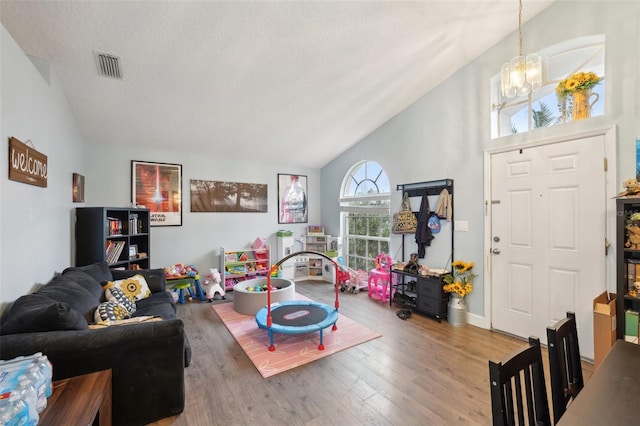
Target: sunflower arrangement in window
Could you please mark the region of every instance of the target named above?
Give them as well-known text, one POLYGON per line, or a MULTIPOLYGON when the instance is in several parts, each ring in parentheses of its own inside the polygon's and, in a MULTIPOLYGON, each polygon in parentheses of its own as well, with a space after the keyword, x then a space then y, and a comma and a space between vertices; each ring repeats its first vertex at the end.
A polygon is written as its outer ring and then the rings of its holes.
POLYGON ((472 270, 474 266, 474 262, 466 262, 459 260, 452 262, 452 273, 445 275, 443 279, 444 283, 443 290, 448 293, 458 296, 462 298, 471 293, 473 289, 473 280, 477 275, 474 274, 472 270))
POLYGON ((592 108, 599 99, 599 95, 590 91, 603 80, 603 79, 593 72, 577 72, 559 82, 556 88, 556 93, 558 101, 558 105, 561 115, 562 121, 566 123, 568 116, 574 120, 578 120, 590 117, 592 108))

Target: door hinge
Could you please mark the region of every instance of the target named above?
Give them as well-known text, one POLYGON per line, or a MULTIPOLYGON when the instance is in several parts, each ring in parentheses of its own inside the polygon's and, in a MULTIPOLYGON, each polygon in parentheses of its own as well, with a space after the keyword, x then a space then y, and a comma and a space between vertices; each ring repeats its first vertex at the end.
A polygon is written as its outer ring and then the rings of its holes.
POLYGON ((604 171, 607 172, 608 170, 608 160, 605 156, 604 161, 604 171))
POLYGON ((610 248, 612 244, 609 242, 608 241, 606 237, 605 239, 605 256, 607 256, 609 251, 609 247, 610 248))

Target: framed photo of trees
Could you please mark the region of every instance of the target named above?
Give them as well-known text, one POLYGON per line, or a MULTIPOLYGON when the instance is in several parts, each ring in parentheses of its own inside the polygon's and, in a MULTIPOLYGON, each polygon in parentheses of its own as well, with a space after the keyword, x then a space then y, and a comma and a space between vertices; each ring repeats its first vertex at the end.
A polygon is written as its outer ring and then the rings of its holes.
POLYGON ((268 212, 267 193, 267 185, 263 184, 201 180, 190 180, 191 197, 191 212, 268 212))

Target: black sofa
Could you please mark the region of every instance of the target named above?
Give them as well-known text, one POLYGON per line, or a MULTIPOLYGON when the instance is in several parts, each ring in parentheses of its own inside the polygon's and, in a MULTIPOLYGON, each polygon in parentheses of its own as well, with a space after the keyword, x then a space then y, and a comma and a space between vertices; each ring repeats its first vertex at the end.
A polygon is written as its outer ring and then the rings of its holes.
POLYGON ((0 359, 9 359, 38 352, 45 354, 53 364, 53 381, 106 369, 112 369, 112 407, 113 425, 141 425, 181 413, 185 403, 184 368, 189 364, 191 352, 182 321, 176 318, 175 303, 171 294, 165 290, 166 283, 163 269, 139 270, 110 270, 105 262, 86 266, 67 268, 35 293, 22 296, 5 309, 0 320, 0 359), (127 278, 135 274, 144 275, 151 292, 150 296, 137 302, 135 316, 160 316, 162 321, 150 321, 89 330, 96 308, 105 298, 102 286, 105 282, 127 278))

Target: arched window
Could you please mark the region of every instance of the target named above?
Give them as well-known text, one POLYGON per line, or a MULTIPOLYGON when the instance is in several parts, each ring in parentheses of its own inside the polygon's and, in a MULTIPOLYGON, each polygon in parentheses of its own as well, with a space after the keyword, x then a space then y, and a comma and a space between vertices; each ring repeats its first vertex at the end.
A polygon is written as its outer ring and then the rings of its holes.
POLYGON ((500 72, 491 79, 491 110, 491 135, 492 139, 515 133, 523 133, 539 128, 561 124, 572 121, 571 113, 567 111, 567 106, 563 107, 556 93, 556 88, 562 80, 578 72, 592 72, 602 79, 592 90, 592 96, 589 102, 592 103, 591 116, 604 115, 605 77, 605 35, 595 35, 567 41, 547 48, 537 53, 544 58, 545 69, 543 85, 539 90, 526 96, 511 98, 503 97, 500 88, 500 72))
POLYGON ((347 266, 357 270, 371 270, 374 266, 374 260, 380 252, 389 253, 390 228, 390 185, 388 177, 380 165, 371 161, 363 161, 354 165, 345 176, 342 187, 342 192, 340 200, 343 243, 343 257, 347 266))

